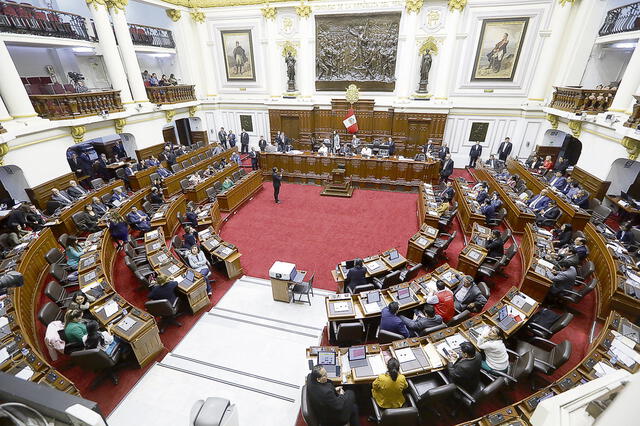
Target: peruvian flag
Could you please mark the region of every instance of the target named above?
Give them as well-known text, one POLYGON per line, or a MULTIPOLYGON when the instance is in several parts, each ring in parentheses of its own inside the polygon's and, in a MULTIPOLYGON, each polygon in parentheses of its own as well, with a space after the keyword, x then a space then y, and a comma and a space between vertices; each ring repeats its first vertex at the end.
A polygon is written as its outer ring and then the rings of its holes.
POLYGON ((347 113, 346 117, 343 121, 343 123, 348 132, 349 133, 353 134, 358 132, 358 126, 354 110, 350 108, 347 113))

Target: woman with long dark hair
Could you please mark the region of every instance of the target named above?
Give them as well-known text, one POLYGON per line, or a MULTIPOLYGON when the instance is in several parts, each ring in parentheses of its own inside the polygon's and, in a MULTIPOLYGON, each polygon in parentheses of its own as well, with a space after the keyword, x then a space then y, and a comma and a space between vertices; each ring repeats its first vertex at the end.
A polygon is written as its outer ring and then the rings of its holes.
POLYGON ((387 372, 379 375, 373 383, 372 388, 372 394, 378 406, 385 409, 390 408, 399 408, 403 406, 405 402, 405 398, 403 392, 408 386, 405 376, 399 373, 400 365, 399 361, 395 358, 390 358, 387 362, 387 372))

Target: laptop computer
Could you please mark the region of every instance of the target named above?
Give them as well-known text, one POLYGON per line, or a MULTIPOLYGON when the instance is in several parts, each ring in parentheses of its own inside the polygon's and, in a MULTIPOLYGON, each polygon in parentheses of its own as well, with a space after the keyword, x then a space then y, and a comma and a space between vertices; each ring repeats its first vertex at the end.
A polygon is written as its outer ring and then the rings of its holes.
POLYGON ((347 270, 353 268, 355 263, 355 260, 349 260, 345 262, 345 267, 347 270))
POLYGON ((399 254, 397 250, 395 249, 394 249, 389 252, 389 260, 394 260, 399 258, 399 254))
POLYGON ((410 289, 407 287, 408 288, 403 288, 398 290, 397 292, 397 296, 398 300, 401 300, 406 299, 411 297, 410 289))
POLYGON ((318 365, 322 365, 325 369, 327 371, 327 375, 331 377, 337 377, 337 361, 335 352, 327 351, 318 351, 318 365))
POLYGON ((186 273, 184 279, 186 281, 193 283, 195 278, 195 274, 194 271, 189 269, 186 273))
POLYGON ((498 313, 498 317, 499 327, 503 330, 509 330, 512 326, 516 324, 516 322, 514 318, 508 314, 508 310, 507 306, 503 306, 498 313))
POLYGON ((356 346, 350 347, 348 351, 348 355, 349 363, 351 368, 357 368, 367 366, 368 362, 366 358, 366 347, 362 345, 363 346, 356 346))

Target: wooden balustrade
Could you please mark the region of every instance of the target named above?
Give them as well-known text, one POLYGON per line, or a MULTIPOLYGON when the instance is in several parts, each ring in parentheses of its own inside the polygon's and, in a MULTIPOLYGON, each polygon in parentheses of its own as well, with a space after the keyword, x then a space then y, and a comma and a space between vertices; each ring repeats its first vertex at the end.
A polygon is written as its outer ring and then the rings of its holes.
POLYGON ((167 104, 172 104, 184 102, 196 101, 194 85, 177 85, 175 86, 169 86, 147 87, 146 90, 150 102, 160 105, 167 104))
POLYGON ((79 118, 89 116, 98 115, 103 112, 111 113, 124 111, 120 96, 120 90, 111 90, 107 91, 102 91, 79 93, 71 93, 47 95, 30 95, 31 101, 38 115, 44 118, 55 120, 79 118))
POLYGON ((77 39, 91 41, 96 41, 98 37, 88 31, 85 18, 79 15, 62 11, 32 6, 26 3, 18 4, 14 2, 0 2, 0 32, 26 33, 44 36, 77 39))
POLYGON ((633 95, 636 101, 634 105, 633 104, 633 109, 631 114, 628 119, 624 124, 624 126, 636 129, 640 126, 640 95, 633 95))
POLYGON ((175 48, 175 43, 172 36, 172 32, 167 29, 135 24, 128 24, 133 44, 167 48, 175 48))
POLYGON ((640 2, 635 2, 637 3, 628 4, 608 11, 604 22, 599 31, 599 35, 603 36, 625 32, 640 30, 640 2))
POLYGON ((605 112, 610 106, 616 93, 616 89, 585 89, 578 87, 554 87, 555 91, 551 102, 550 107, 574 113, 578 113, 595 114, 605 112))

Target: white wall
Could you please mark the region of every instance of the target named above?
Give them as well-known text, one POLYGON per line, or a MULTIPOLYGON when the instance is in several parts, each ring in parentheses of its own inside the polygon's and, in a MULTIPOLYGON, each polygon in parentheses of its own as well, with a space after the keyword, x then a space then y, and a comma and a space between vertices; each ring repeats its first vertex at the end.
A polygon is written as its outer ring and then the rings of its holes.
POLYGON ((626 192, 631 184, 633 184, 640 171, 640 162, 622 158, 616 160, 612 165, 610 170, 607 175, 606 180, 611 182, 608 192, 610 194, 618 194, 622 191, 626 192))
POLYGON ((173 73, 180 83, 188 84, 189 82, 183 81, 180 71, 178 62, 175 54, 169 54, 169 58, 164 56, 168 53, 156 53, 136 52, 137 57, 141 72, 148 70, 150 74, 156 73, 159 80, 164 73, 168 77, 173 73))
POLYGON ((621 80, 634 49, 622 49, 610 47, 604 47, 601 45, 594 45, 592 52, 582 78, 581 85, 586 88, 594 88, 599 84, 607 85, 611 82, 621 80))
POLYGON ((4 166, 0 168, 0 181, 9 194, 14 200, 21 201, 28 201, 29 198, 25 190, 28 186, 22 170, 18 167, 14 166, 4 166))

